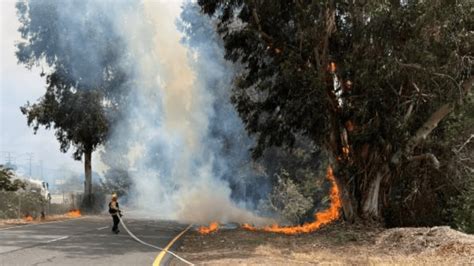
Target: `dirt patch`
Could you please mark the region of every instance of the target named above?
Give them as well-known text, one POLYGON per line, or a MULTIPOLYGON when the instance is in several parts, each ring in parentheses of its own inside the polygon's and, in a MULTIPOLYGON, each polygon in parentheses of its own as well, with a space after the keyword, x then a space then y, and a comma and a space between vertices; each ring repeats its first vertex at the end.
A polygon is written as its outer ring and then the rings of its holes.
POLYGON ((51 215, 47 216, 43 219, 39 218, 35 218, 30 221, 29 221, 25 219, 0 219, 0 229, 2 228, 21 225, 33 224, 37 224, 46 222, 59 221, 67 220, 76 218, 78 217, 70 217, 72 216, 65 214, 61 214, 63 215, 51 215))
MULTIPOLYGON (((268 233, 246 231, 241 229, 223 230, 207 235, 201 235, 194 231, 187 234, 184 238, 178 253, 191 262, 198 264, 227 265, 252 265, 256 264, 275 265, 313 265, 380 264, 441 265, 470 264, 474 263, 474 236, 464 234, 446 227, 420 228, 402 228, 386 229, 340 223, 329 226, 310 234, 290 236, 268 233)), ((180 261, 172 260, 171 265, 180 265, 180 261)))

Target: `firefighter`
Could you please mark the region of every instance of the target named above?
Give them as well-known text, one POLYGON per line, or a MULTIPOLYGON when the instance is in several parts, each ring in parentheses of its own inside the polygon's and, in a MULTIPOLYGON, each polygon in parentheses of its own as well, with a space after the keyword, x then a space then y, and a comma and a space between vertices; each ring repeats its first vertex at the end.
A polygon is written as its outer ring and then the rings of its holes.
POLYGON ((111 201, 109 203, 109 212, 111 215, 113 219, 113 223, 112 232, 116 233, 117 234, 120 232, 118 228, 118 224, 120 223, 119 215, 122 216, 121 211, 119 208, 119 204, 117 200, 117 194, 113 192, 111 201))

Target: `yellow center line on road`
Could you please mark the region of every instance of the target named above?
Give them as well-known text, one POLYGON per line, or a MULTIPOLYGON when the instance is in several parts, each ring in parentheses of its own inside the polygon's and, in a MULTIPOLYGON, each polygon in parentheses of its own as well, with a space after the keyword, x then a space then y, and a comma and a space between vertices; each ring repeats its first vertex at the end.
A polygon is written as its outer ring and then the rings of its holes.
POLYGON ((160 264, 163 259, 168 251, 169 248, 185 233, 191 228, 192 224, 191 224, 186 228, 174 238, 170 241, 166 247, 160 252, 156 258, 153 263, 153 266, 160 266, 160 264))

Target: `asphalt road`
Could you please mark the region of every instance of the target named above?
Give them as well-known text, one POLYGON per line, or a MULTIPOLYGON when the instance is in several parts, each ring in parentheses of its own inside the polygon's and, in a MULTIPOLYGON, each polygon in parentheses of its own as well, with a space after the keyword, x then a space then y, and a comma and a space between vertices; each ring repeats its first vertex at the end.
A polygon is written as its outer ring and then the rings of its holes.
MULTIPOLYGON (((121 226, 119 235, 111 233, 111 216, 88 216, 77 219, 65 221, 14 227, 5 229, 0 228, 0 265, 85 265, 89 266, 96 265, 152 265, 159 251, 141 244, 132 239, 121 226)), ((170 221, 140 220, 126 219, 125 222, 129 230, 133 232, 136 236, 146 242, 160 247, 164 247, 187 226, 170 221)), ((169 257, 163 260, 164 264, 168 261, 169 257)))

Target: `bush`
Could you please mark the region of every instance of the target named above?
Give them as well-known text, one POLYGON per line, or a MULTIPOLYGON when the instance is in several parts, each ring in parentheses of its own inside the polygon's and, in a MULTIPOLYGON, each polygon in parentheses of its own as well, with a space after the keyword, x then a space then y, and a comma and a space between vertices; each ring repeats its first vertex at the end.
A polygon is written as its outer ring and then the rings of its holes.
POLYGON ((12 181, 13 175, 14 175, 10 168, 3 166, 5 165, 0 165, 0 191, 16 191, 22 188, 24 189, 26 184, 20 180, 17 179, 12 181))
POLYGON ((21 218, 27 215, 31 215, 35 218, 40 216, 41 212, 45 212, 47 205, 46 200, 42 197, 40 193, 34 192, 29 192, 19 191, 15 192, 9 191, 0 191, 0 202, 2 203, 0 206, 0 218, 6 219, 11 218, 21 218))
POLYGON ((298 187, 289 176, 288 172, 283 169, 279 175, 277 175, 277 183, 274 187, 267 201, 263 202, 264 208, 270 209, 270 211, 278 213, 281 218, 286 222, 293 224, 299 223, 307 212, 311 210, 313 206, 313 202, 310 198, 303 196, 298 187))
POLYGON ((455 205, 453 213, 454 217, 454 225, 459 229, 465 232, 470 234, 474 234, 474 176, 469 176, 469 181, 466 186, 458 197, 454 200, 455 205))

